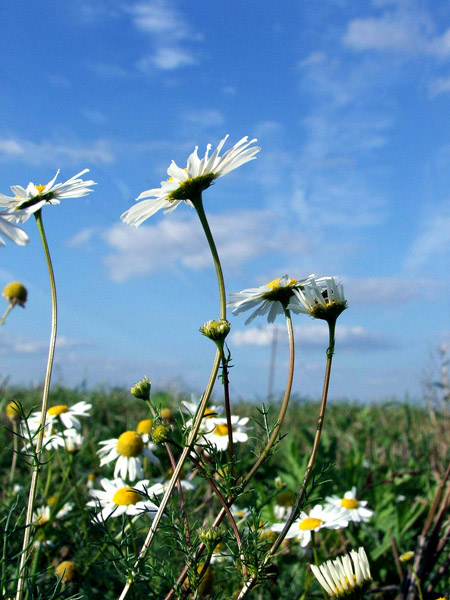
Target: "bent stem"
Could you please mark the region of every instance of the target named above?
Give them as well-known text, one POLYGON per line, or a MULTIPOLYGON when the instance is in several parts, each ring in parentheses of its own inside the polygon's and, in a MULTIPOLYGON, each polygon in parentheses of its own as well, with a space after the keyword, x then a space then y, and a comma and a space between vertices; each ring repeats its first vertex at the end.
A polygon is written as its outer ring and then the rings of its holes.
POLYGON ((0 325, 4 324, 5 321, 8 315, 14 307, 14 304, 11 303, 3 315, 0 319, 0 325))
MULTIPOLYGON (((295 504, 289 517, 284 527, 265 556, 262 566, 263 568, 269 563, 284 539, 293 522, 297 517, 304 502, 306 495, 307 487, 310 480, 318 449, 322 431, 326 408, 330 378, 332 359, 334 353, 336 320, 328 321, 329 331, 329 346, 327 350, 327 358, 322 397, 313 445, 303 480, 295 504)), ((236 600, 242 600, 249 592, 256 582, 257 576, 253 576, 244 586, 236 600)))
POLYGON ((40 236, 45 256, 49 276, 52 306, 51 309, 51 329, 48 358, 44 383, 41 410, 41 420, 40 425, 36 439, 35 458, 32 472, 24 532, 22 551, 19 568, 19 573, 16 600, 21 600, 23 595, 26 573, 26 565, 29 555, 32 520, 38 480, 40 469, 40 456, 42 449, 46 422, 49 391, 55 350, 57 327, 57 299, 55 281, 53 268, 42 219, 41 209, 35 213, 36 221, 40 236))

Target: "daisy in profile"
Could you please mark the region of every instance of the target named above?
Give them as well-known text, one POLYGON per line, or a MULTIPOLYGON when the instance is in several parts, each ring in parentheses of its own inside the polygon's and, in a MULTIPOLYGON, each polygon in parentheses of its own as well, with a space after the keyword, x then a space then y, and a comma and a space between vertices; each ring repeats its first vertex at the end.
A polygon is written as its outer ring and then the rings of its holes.
POLYGON ((123 479, 127 478, 131 481, 143 477, 142 461, 145 456, 150 461, 154 463, 156 458, 152 452, 146 447, 141 435, 134 431, 126 431, 116 438, 100 442, 101 448, 98 452, 100 459, 100 466, 116 461, 114 472, 114 478, 119 476, 123 479))
POLYGON ((132 487, 128 486, 122 479, 118 478, 111 480, 103 478, 100 481, 103 490, 91 489, 90 494, 94 499, 88 502, 87 506, 95 507, 103 509, 96 516, 93 521, 101 522, 106 520, 110 517, 117 517, 123 514, 132 516, 145 513, 152 518, 156 512, 158 507, 147 498, 147 489, 149 485, 149 480, 142 480, 138 482, 132 487))
POLYGON ((173 211, 183 201, 190 206, 194 207, 194 202, 200 198, 202 192, 212 185, 215 179, 223 176, 244 164, 256 158, 260 148, 252 145, 257 139, 248 140, 247 136, 241 139, 220 157, 220 153, 228 138, 227 134, 210 156, 211 144, 207 145, 205 155, 200 159, 197 153, 198 147, 196 147, 189 157, 185 168, 178 167, 173 160, 167 171, 169 178, 161 183, 161 187, 148 190, 141 193, 136 201, 141 201, 122 214, 121 219, 126 223, 136 227, 163 208, 165 214, 173 211))
MULTIPOLYGON (((296 538, 302 547, 306 547, 311 540, 312 532, 316 532, 323 528, 332 529, 340 529, 348 526, 348 520, 333 508, 325 508, 320 505, 316 505, 311 510, 309 514, 305 512, 301 511, 298 519, 293 522, 286 535, 286 539, 296 538)), ((280 532, 283 530, 285 523, 275 523, 269 528, 273 531, 280 532)))
MULTIPOLYGON (((12 210, 0 210, 0 233, 15 243, 22 246, 26 245, 29 241, 28 235, 19 227, 11 222, 15 220, 15 216, 12 210)), ((0 235, 0 246, 4 246, 6 244, 0 235)))
POLYGON ((25 189, 19 185, 10 186, 14 196, 10 197, 0 193, 0 205, 6 207, 15 211, 15 220, 21 222, 25 222, 31 215, 39 210, 46 204, 59 204, 61 198, 73 198, 85 196, 91 192, 90 186, 95 185, 95 182, 91 180, 85 181, 79 178, 90 170, 85 169, 63 183, 55 183, 59 173, 59 169, 53 179, 45 185, 34 185, 31 181, 25 189))
POLYGON ((325 506, 333 507, 341 511, 341 512, 349 521, 356 522, 368 522, 375 512, 367 508, 368 501, 358 500, 356 493, 356 486, 353 486, 351 490, 346 492, 342 498, 336 495, 326 497, 325 502, 325 506))
POLYGON ((340 314, 347 308, 347 302, 344 295, 343 285, 333 277, 329 277, 317 278, 312 274, 304 283, 301 287, 299 286, 294 289, 294 299, 288 306, 293 312, 308 314, 315 318, 335 321, 340 314))
MULTIPOLYGON (((203 433, 203 438, 209 441, 219 451, 227 450, 229 441, 227 418, 219 418, 211 417, 208 422, 209 431, 203 433)), ((244 442, 248 440, 248 436, 246 432, 246 426, 249 420, 248 417, 231 416, 232 434, 233 443, 240 442, 244 442)))
POLYGON ((363 547, 359 547, 358 551, 352 550, 350 553, 336 559, 327 561, 319 566, 311 564, 311 568, 315 576, 330 598, 346 598, 356 593, 358 598, 367 589, 368 585, 372 579, 367 556, 363 547))
POLYGON ((251 288, 229 295, 228 307, 233 307, 233 314, 237 315, 248 310, 255 309, 245 322, 245 324, 250 324, 257 315, 267 315, 268 322, 273 323, 277 315, 283 314, 290 302, 295 300, 294 294, 294 290, 302 286, 305 280, 300 281, 290 278, 287 274, 257 288, 251 288))
POLYGON ((47 423, 51 424, 55 424, 55 422, 60 422, 67 429, 81 429, 81 424, 78 417, 86 417, 90 416, 88 411, 92 408, 92 405, 85 402, 85 401, 81 401, 70 407, 64 404, 52 406, 47 411, 47 423))

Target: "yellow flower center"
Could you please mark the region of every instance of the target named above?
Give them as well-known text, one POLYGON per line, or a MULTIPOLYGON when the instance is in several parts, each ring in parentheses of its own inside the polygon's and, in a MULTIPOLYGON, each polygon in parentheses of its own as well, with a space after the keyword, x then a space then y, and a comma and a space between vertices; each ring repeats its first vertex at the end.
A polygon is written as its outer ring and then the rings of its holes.
POLYGON ((161 411, 161 418, 165 421, 172 420, 173 418, 173 414, 171 409, 169 408, 162 408, 161 411))
POLYGON ((116 449, 120 455, 127 457, 135 457, 140 455, 144 447, 144 443, 139 433, 132 431, 127 431, 120 435, 117 441, 116 449))
POLYGON ((309 517, 307 518, 302 520, 299 524, 299 529, 302 530, 312 530, 317 528, 322 524, 323 520, 315 518, 309 517))
POLYGON ((13 421, 19 419, 20 415, 19 414, 19 409, 18 404, 14 401, 13 401, 7 404, 5 411, 8 418, 13 421))
POLYGON ((46 186, 44 185, 37 185, 34 187, 38 190, 39 194, 43 194, 42 193, 44 190, 46 186))
POLYGON ((286 307, 289 303, 290 299, 294 293, 291 287, 297 284, 297 280, 290 278, 286 286, 279 286, 280 278, 278 278, 266 284, 266 286, 270 288, 270 291, 264 293, 262 296, 263 299, 271 301, 278 301, 282 303, 286 307))
MULTIPOLYGON (((275 289, 279 289, 280 286, 279 285, 280 278, 278 278, 266 284, 269 288, 270 287, 275 290, 275 289)), ((297 281, 298 280, 290 278, 288 283, 287 286, 282 286, 284 287, 291 286, 297 283, 297 281)))
POLYGON ((137 426, 137 432, 140 434, 150 434, 150 432, 153 426, 153 420, 151 419, 146 419, 140 421, 137 426))
POLYGON ((56 416, 65 413, 69 411, 69 409, 67 405, 55 405, 57 406, 50 407, 48 410, 48 414, 51 416, 56 416))
POLYGON ((203 418, 210 418, 218 414, 210 409, 206 409, 204 413, 203 418))
POLYGON ((127 506, 130 505, 134 505, 141 500, 141 494, 129 487, 123 487, 116 491, 113 497, 113 502, 117 505, 127 506))
POLYGON ((214 429, 214 434, 218 436, 227 436, 228 434, 228 428, 226 424, 218 424, 214 429))
POLYGON ((63 581, 72 582, 79 578, 79 571, 77 565, 72 561, 63 561, 56 567, 55 572, 58 577, 62 577, 63 581))
POLYGON ((358 506, 358 500, 355 499, 343 498, 341 502, 341 506, 347 509, 356 509, 358 506))

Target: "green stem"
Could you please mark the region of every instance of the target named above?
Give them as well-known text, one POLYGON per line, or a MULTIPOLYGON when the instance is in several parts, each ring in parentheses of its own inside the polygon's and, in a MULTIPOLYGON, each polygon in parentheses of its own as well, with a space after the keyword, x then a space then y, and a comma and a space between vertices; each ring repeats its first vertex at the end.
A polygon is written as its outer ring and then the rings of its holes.
POLYGON ((13 484, 15 472, 17 460, 18 450, 19 452, 18 445, 18 432, 16 420, 12 420, 13 436, 13 453, 10 472, 9 478, 9 482, 13 484))
POLYGON ((11 303, 3 315, 0 319, 0 325, 4 324, 5 321, 8 315, 14 307, 14 304, 11 303))
POLYGON ((57 328, 57 302, 56 289, 53 269, 49 250, 45 234, 42 218, 41 209, 34 213, 44 252, 49 276, 51 295, 52 307, 51 311, 52 315, 50 340, 48 358, 43 391, 41 410, 41 419, 40 428, 37 436, 35 453, 36 459, 33 466, 27 509, 23 543, 19 569, 19 575, 16 596, 16 600, 22 600, 24 587, 26 576, 26 568, 30 550, 30 544, 34 505, 36 497, 37 486, 40 469, 40 456, 43 444, 47 414, 48 400, 55 348, 57 328))

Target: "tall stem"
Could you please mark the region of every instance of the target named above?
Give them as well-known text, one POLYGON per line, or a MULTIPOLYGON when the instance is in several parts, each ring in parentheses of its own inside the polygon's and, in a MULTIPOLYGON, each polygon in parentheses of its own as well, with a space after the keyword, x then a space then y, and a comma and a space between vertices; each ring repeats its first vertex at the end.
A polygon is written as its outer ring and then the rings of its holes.
POLYGON ((22 551, 19 568, 19 572, 18 585, 16 595, 16 600, 22 599, 26 575, 26 565, 29 555, 32 520, 38 480, 40 469, 40 456, 42 449, 47 415, 48 399, 54 356, 56 340, 57 326, 57 299, 55 281, 53 268, 42 219, 41 209, 34 213, 44 252, 49 276, 51 295, 51 329, 48 358, 44 383, 41 410, 41 420, 40 425, 36 439, 35 460, 33 467, 30 486, 22 551))
MULTIPOLYGON (((298 515, 306 497, 307 487, 310 480, 318 449, 322 431, 326 408, 330 378, 332 361, 335 343, 335 330, 336 320, 328 322, 329 328, 329 346, 327 350, 327 359, 322 397, 313 445, 303 480, 295 504, 289 517, 283 529, 278 536, 264 558, 263 566, 267 565, 281 544, 292 524, 298 515)), ((254 575, 245 585, 236 600, 241 600, 247 595, 257 579, 254 575)))

